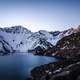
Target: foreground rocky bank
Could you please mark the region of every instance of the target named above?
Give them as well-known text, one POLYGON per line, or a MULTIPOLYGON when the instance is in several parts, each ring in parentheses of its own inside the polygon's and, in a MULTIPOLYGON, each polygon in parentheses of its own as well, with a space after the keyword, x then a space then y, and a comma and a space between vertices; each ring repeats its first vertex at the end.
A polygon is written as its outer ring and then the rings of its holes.
POLYGON ((72 58, 64 60, 63 60, 56 62, 47 64, 34 68, 31 72, 32 80, 80 80, 80 56, 78 56, 73 58, 72 58))

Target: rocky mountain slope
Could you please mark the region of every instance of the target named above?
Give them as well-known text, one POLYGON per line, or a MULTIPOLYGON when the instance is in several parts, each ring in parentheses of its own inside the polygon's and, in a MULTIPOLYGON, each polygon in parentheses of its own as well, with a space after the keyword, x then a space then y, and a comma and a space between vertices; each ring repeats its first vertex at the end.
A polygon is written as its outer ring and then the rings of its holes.
POLYGON ((55 55, 58 55, 69 58, 70 57, 80 55, 80 32, 76 32, 78 33, 74 33, 66 37, 65 37, 58 41, 57 46, 56 44, 57 49, 55 53, 57 54, 55 55))
POLYGON ((79 31, 75 33, 73 33, 70 35, 64 37, 58 41, 56 45, 51 48, 48 49, 44 51, 44 54, 48 55, 52 55, 55 56, 53 55, 57 56, 61 56, 65 58, 70 58, 71 57, 80 55, 80 32, 79 31))

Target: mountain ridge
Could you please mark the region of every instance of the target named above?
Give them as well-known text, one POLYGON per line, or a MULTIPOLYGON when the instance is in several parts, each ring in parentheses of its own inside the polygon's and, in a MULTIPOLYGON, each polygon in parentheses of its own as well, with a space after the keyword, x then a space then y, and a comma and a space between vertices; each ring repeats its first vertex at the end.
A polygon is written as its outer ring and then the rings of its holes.
POLYGON ((80 31, 80 26, 77 27, 79 28, 73 29, 73 28, 60 32, 61 31, 50 32, 43 30, 41 30, 37 32, 32 32, 29 30, 21 26, 15 26, 8 28, 9 27, 5 28, 0 28, 0 37, 1 35, 8 44, 12 46, 13 50, 20 52, 28 52, 28 50, 32 50, 38 47, 39 45, 39 47, 47 49, 56 45, 59 40, 66 36, 70 35, 74 33, 76 33, 80 31))

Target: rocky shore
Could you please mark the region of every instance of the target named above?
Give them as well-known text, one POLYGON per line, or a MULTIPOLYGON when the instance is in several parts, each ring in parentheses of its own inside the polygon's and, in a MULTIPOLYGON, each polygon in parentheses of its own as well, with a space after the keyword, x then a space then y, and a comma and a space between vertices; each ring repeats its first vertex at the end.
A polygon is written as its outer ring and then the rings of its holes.
POLYGON ((78 56, 76 57, 67 59, 52 63, 47 64, 34 68, 31 72, 32 80, 80 80, 80 56, 78 56))

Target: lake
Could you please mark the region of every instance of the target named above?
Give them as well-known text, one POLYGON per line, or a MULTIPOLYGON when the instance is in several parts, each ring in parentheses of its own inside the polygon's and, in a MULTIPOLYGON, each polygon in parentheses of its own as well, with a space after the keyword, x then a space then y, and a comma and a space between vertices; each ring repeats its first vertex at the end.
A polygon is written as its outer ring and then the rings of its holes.
POLYGON ((35 67, 39 66, 43 64, 47 64, 48 63, 57 61, 57 59, 52 57, 40 56, 35 56, 31 54, 26 54, 28 55, 14 55, 10 56, 12 55, 4 56, 0 56, 0 80, 23 80, 27 79, 30 75, 30 71, 35 67))

